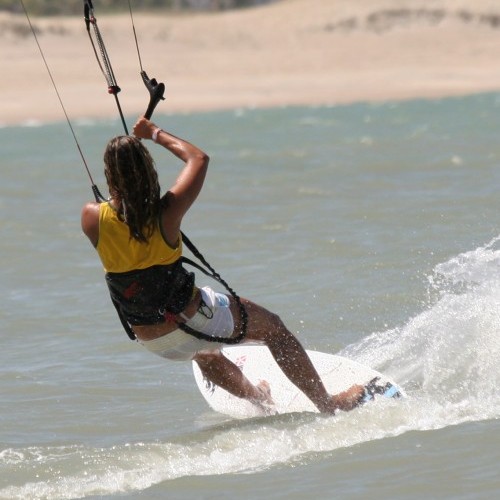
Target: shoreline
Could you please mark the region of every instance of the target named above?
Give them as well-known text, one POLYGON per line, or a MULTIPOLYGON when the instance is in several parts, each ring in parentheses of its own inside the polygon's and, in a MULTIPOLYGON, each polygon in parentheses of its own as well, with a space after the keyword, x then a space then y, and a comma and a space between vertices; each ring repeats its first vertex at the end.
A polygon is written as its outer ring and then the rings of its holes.
MULTIPOLYGON (((331 106, 367 102, 384 102, 464 96, 500 91, 500 74, 495 70, 500 39, 500 7, 491 0, 478 0, 471 8, 465 0, 435 0, 430 9, 424 0, 407 0, 401 9, 399 0, 359 0, 354 7, 346 0, 285 0, 255 8, 217 13, 163 15, 133 14, 143 66, 147 73, 166 84, 166 100, 157 107, 160 113, 187 113, 292 106, 331 106)), ((99 69, 81 18, 32 18, 41 47, 70 120, 113 118, 117 116, 116 103, 107 93, 107 84, 99 69)), ((0 83, 0 126, 58 122, 65 118, 41 56, 24 17, 0 13, 0 53, 6 71, 0 83)), ((121 92, 119 97, 125 116, 144 113, 148 100, 148 94, 139 75, 139 64, 129 15, 102 15, 98 22, 121 92)))
MULTIPOLYGON (((489 90, 481 90, 465 93, 455 93, 420 95, 399 98, 361 99, 348 99, 333 103, 315 102, 261 105, 257 106, 244 106, 239 105, 233 106, 196 107, 189 109, 182 107, 178 109, 163 109, 161 103, 156 107, 152 117, 153 123, 157 115, 170 116, 186 116, 198 114, 220 113, 243 113, 247 111, 280 109, 307 108, 311 109, 320 108, 333 108, 360 104, 371 105, 400 104, 415 101, 439 101, 447 99, 456 99, 493 94, 500 94, 500 88, 489 90)), ((67 119, 61 107, 58 117, 56 111, 42 119, 39 115, 31 117, 27 116, 22 119, 15 119, 8 122, 0 121, 0 129, 13 128, 34 128, 49 125, 67 124, 67 119)), ((120 116, 115 104, 115 108, 102 113, 97 107, 91 114, 83 113, 73 116, 67 115, 72 126, 110 120, 120 121, 120 116)), ((134 120, 144 112, 148 104, 145 100, 144 106, 133 113, 124 111, 124 116, 129 130, 133 122, 130 120, 134 120)))

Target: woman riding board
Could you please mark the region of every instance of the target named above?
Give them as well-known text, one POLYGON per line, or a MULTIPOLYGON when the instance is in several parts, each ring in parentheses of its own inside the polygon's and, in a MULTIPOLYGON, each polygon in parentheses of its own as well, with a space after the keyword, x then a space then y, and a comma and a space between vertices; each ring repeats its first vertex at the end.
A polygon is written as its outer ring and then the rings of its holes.
MULTIPOLYGON (((266 381, 254 386, 221 351, 224 343, 199 339, 184 330, 193 330, 207 335, 229 338, 238 336, 244 327, 240 307, 234 297, 215 292, 207 287, 200 289, 195 286, 193 273, 189 273, 181 266, 182 240, 180 231, 183 218, 199 194, 204 182, 209 162, 208 156, 197 147, 161 129, 142 116, 135 125, 133 131, 135 136, 120 136, 110 140, 104 154, 105 173, 110 195, 109 201, 101 203, 88 203, 83 207, 81 219, 83 231, 96 249, 105 269, 107 284, 122 321, 129 325, 138 341, 147 349, 165 358, 176 360, 195 360, 208 380, 238 397, 245 398, 272 413, 272 398, 266 381), (140 139, 152 139, 185 163, 174 185, 162 197, 153 159, 140 139)), ((241 299, 247 318, 245 340, 265 344, 284 373, 300 390, 306 394, 321 412, 333 413, 337 410, 349 411, 358 405, 364 394, 364 387, 356 385, 337 395, 329 395, 302 346, 277 315, 246 299, 241 299)))

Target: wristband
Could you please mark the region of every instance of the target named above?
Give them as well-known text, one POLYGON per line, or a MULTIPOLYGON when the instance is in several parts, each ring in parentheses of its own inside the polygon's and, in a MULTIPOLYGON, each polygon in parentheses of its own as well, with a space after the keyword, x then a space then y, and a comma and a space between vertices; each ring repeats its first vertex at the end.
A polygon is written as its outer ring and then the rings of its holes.
POLYGON ((153 132, 151 137, 152 141, 156 143, 157 142, 158 134, 163 131, 162 130, 161 128, 157 127, 153 132))

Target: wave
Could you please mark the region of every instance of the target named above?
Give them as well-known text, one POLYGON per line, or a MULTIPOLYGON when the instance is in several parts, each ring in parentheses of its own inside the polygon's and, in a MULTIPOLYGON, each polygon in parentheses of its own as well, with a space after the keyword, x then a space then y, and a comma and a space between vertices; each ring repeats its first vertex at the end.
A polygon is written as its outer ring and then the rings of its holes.
MULTIPOLYGON (((355 345, 348 347, 341 353, 389 374, 411 393, 421 406, 421 417, 434 428, 465 422, 494 418, 500 416, 500 400, 498 390, 500 375, 498 368, 500 362, 500 235, 484 246, 456 256, 445 262, 437 265, 428 279, 428 305, 426 309, 403 325, 387 331, 374 333, 355 345)), ((422 428, 415 422, 416 428, 422 428)))

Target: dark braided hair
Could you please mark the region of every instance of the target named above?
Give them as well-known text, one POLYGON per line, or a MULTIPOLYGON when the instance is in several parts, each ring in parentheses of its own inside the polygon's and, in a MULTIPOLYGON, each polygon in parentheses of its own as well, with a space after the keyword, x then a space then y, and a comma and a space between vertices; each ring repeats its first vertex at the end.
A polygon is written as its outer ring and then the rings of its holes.
POLYGON ((156 227, 160 211, 160 189, 158 177, 153 158, 139 139, 132 136, 119 136, 110 140, 106 148, 104 155, 105 172, 110 194, 119 198, 121 202, 119 217, 128 225, 130 232, 130 237, 146 243, 153 233, 156 227))

